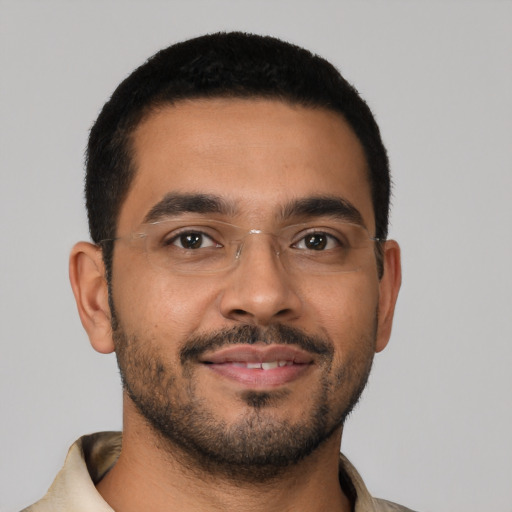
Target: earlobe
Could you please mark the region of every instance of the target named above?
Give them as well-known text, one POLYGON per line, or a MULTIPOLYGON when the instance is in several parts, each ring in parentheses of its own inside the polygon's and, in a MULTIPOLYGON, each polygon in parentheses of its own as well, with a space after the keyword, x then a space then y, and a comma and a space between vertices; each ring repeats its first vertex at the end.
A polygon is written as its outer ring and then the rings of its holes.
POLYGON ((69 265, 69 275, 81 322, 89 337, 91 344, 96 351, 103 353, 110 353, 114 351, 114 346, 112 336, 110 309, 108 299, 108 288, 105 276, 105 271, 100 248, 93 244, 85 242, 79 242, 72 248, 69 265))
POLYGON ((385 241, 383 258, 384 272, 379 285, 379 298, 378 327, 376 345, 376 352, 379 352, 385 348, 390 338, 395 307, 401 283, 401 268, 400 249, 398 243, 393 240, 385 241))

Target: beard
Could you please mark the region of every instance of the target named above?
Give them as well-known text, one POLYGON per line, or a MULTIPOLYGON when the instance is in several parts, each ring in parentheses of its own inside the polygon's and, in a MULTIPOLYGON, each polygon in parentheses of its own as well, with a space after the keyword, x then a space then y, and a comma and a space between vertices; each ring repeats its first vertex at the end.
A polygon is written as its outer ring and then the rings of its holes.
POLYGON ((155 342, 124 331, 118 322, 113 331, 118 364, 124 389, 142 417, 157 435, 158 446, 175 459, 180 459, 189 469, 227 477, 235 481, 259 483, 271 480, 282 473, 284 469, 301 461, 337 432, 358 401, 368 379, 372 363, 375 344, 376 322, 373 331, 359 340, 357 353, 346 357, 343 363, 334 368, 334 346, 331 340, 308 335, 298 329, 279 324, 265 329, 247 325, 187 338, 180 348, 178 360, 170 364, 168 354, 157 348, 155 342), (320 378, 314 389, 309 390, 308 406, 295 422, 272 414, 285 402, 290 392, 286 389, 264 391, 248 390, 240 394, 243 413, 230 422, 220 418, 216 411, 201 394, 195 374, 201 355, 210 350, 235 344, 252 344, 257 343, 294 345, 315 355, 315 361, 322 369, 320 378))

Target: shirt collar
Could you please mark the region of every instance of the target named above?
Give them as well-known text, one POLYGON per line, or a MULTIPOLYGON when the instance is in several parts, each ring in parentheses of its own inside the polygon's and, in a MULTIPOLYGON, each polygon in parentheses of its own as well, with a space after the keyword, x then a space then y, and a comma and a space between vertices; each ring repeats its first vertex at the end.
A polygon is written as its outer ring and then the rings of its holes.
MULTIPOLYGON (((81 437, 70 448, 63 467, 55 479, 47 494, 37 505, 38 512, 55 512, 59 510, 72 510, 76 512, 113 512, 112 508, 106 503, 98 492, 95 486, 116 462, 121 450, 122 436, 121 432, 101 432, 81 437), (56 508, 57 502, 63 508, 56 508)), ((376 511, 373 500, 358 472, 345 456, 340 453, 340 484, 351 501, 355 503, 354 512, 372 512, 376 511)))

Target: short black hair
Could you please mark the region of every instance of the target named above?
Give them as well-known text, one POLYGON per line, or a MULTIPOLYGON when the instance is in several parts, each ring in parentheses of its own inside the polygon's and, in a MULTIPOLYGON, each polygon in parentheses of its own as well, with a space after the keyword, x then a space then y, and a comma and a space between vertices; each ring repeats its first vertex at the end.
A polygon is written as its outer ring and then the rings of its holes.
MULTIPOLYGON (((86 176, 85 193, 91 239, 96 243, 115 238, 119 212, 136 172, 133 156, 133 133, 142 120, 158 107, 188 99, 205 98, 259 98, 274 99, 311 108, 321 108, 339 113, 349 124, 361 143, 367 162, 376 226, 376 237, 382 239, 387 237, 390 196, 390 178, 388 157, 376 122, 370 109, 354 87, 346 81, 332 64, 307 50, 273 37, 236 32, 220 32, 199 37, 175 44, 158 52, 126 78, 117 88, 100 113, 91 130, 86 155, 86 176)), ((111 271, 112 244, 103 245, 107 274, 111 271)))

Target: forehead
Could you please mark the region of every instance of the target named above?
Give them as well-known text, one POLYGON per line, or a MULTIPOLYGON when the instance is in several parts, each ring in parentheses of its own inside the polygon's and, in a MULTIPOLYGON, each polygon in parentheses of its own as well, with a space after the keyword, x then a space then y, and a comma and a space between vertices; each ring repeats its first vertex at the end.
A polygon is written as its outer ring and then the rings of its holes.
POLYGON ((184 101, 172 106, 164 106, 153 112, 138 126, 133 135, 133 158, 135 177, 120 212, 118 227, 119 232, 130 230, 139 225, 151 208, 169 194, 209 194, 223 198, 233 206, 233 214, 249 222, 267 222, 284 205, 291 201, 316 196, 335 196, 351 203, 359 210, 368 228, 373 228, 374 224, 366 161, 360 142, 350 127, 340 115, 329 111, 288 104, 277 100, 255 99, 203 99, 184 101))

